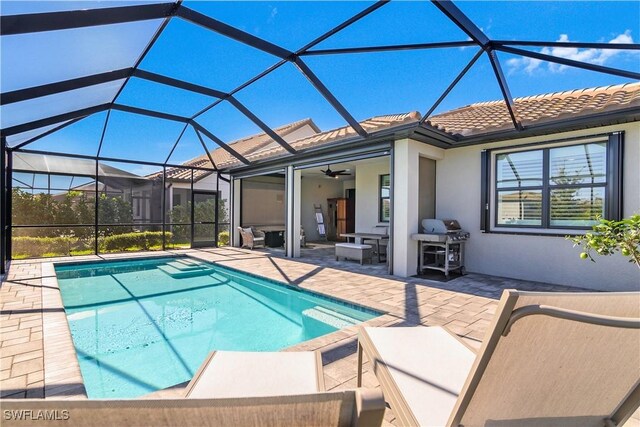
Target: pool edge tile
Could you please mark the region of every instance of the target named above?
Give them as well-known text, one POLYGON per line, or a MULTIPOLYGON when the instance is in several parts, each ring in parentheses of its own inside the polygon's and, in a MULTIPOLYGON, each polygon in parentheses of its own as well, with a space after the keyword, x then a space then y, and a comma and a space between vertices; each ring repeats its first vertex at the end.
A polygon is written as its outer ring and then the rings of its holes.
POLYGON ((42 298, 44 353, 44 399, 52 398, 61 399, 88 399, 68 323, 59 288, 53 262, 42 263, 42 298))

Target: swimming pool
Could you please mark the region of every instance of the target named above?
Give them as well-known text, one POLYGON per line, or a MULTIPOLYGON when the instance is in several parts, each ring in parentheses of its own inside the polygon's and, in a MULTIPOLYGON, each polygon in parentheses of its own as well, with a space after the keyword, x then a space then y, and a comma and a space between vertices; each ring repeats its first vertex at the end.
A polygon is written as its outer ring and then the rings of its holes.
POLYGON ((190 380, 205 357, 211 350, 262 351, 276 351, 373 318, 381 314, 373 310, 336 300, 262 278, 188 257, 158 258, 55 265, 56 274, 87 393, 90 398, 126 398, 135 397, 190 380))

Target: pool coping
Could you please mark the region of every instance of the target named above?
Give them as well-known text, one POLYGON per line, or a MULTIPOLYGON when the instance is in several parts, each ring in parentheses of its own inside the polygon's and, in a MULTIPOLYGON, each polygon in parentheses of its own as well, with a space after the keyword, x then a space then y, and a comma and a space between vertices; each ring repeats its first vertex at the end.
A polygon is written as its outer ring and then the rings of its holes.
POLYGON ((66 312, 62 302, 61 294, 53 262, 42 263, 42 301, 43 323, 44 375, 44 398, 71 399, 84 399, 88 398, 68 323, 66 312))
MULTIPOLYGON (((89 399, 86 390, 62 299, 54 265, 76 265, 106 262, 128 261, 130 257, 115 256, 94 260, 62 260, 42 263, 42 297, 44 364, 44 398, 67 399, 89 399)), ((200 257, 195 254, 173 253, 146 254, 134 257, 142 259, 167 258, 181 258, 188 257, 223 267, 236 273, 240 273, 288 288, 325 299, 332 302, 344 304, 352 308, 361 309, 371 314, 375 312, 380 315, 373 318, 334 332, 284 348, 279 351, 304 351, 324 349, 331 344, 338 345, 346 340, 357 339, 358 329, 363 326, 384 326, 398 322, 400 318, 393 312, 395 308, 379 303, 364 305, 343 298, 339 298, 314 290, 259 275, 200 257)), ((186 382, 150 393, 154 394, 169 389, 181 389, 189 382, 186 382)))

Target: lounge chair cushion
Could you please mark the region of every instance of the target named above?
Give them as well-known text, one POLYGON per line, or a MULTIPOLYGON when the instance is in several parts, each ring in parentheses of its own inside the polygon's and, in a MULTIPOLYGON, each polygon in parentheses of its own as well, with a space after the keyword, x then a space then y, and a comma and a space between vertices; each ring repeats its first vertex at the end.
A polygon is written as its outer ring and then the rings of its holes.
POLYGON ((319 379, 318 357, 315 352, 247 352, 217 351, 208 358, 188 386, 186 396, 190 398, 218 398, 280 396, 316 393, 324 388, 323 379, 319 379))
POLYGON ((439 327, 388 327, 386 328, 363 328, 377 353, 378 363, 382 364, 389 372, 397 388, 412 411, 420 426, 442 426, 446 424, 476 357, 475 353, 444 329, 439 327))

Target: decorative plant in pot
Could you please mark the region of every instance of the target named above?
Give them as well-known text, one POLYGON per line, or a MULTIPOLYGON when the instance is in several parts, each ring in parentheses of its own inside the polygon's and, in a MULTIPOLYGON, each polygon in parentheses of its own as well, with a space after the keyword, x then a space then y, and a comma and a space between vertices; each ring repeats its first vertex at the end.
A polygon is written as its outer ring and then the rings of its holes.
POLYGON ((618 251, 624 256, 630 258, 629 262, 634 262, 640 269, 640 214, 635 214, 628 218, 618 221, 612 221, 603 219, 599 219, 599 223, 592 227, 593 231, 588 232, 583 235, 577 236, 569 236, 568 238, 574 242, 574 246, 582 246, 583 251, 579 256, 584 259, 589 259, 594 262, 593 253, 600 255, 612 255, 618 251))

